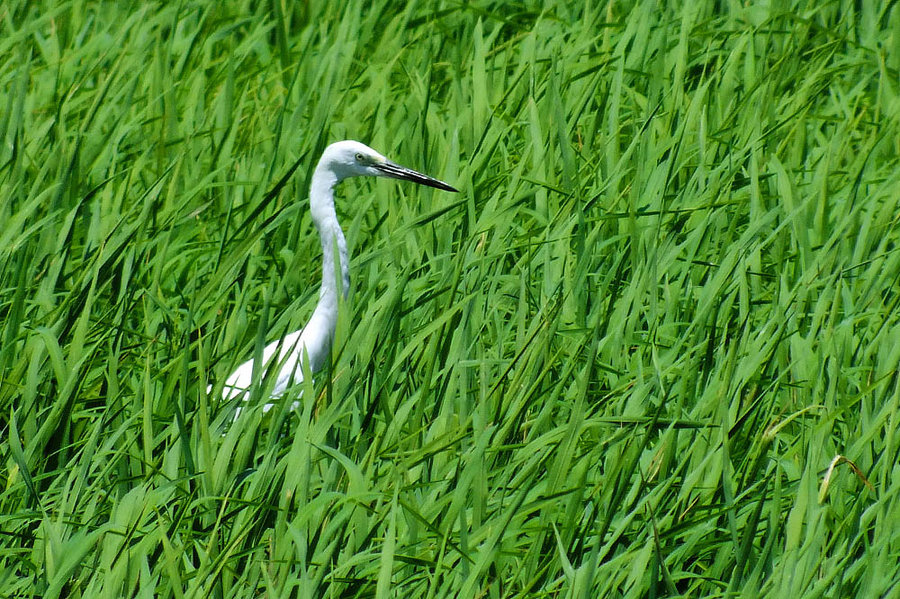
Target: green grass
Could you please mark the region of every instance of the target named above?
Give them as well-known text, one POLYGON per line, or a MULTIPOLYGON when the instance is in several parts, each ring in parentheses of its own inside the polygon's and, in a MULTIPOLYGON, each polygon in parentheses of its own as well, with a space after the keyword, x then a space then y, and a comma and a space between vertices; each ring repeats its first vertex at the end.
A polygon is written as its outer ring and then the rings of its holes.
POLYGON ((0 597, 760 597, 900 597, 900 7, 896 2, 692 3, 545 3, 247 2, 111 3, 6 1, 0 13, 0 597), (284 400, 302 398, 299 412, 251 410, 229 429, 231 410, 206 393, 261 344, 303 325, 316 299, 320 252, 305 200, 311 169, 326 143, 358 138, 399 162, 446 180, 463 191, 458 196, 385 180, 344 182, 337 207, 352 250, 353 292, 341 315, 332 368, 284 400))

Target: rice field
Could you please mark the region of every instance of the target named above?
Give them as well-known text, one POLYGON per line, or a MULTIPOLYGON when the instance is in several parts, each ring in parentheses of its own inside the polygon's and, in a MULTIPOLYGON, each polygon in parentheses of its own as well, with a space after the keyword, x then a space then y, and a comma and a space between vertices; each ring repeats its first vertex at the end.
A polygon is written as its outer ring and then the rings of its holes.
POLYGON ((895 2, 456 2, 321 1, 123 2, 6 0, 0 9, 0 597, 280 597, 553 598, 636 597, 900 597, 900 6, 895 2), (265 344, 303 326, 318 298, 321 247, 307 207, 310 175, 324 146, 342 138, 359 139, 398 162, 446 181, 462 192, 451 194, 386 179, 350 179, 337 189, 337 210, 351 250, 352 292, 341 309, 330 365, 263 414, 264 384, 232 425, 235 404, 219 399, 226 375, 265 344))

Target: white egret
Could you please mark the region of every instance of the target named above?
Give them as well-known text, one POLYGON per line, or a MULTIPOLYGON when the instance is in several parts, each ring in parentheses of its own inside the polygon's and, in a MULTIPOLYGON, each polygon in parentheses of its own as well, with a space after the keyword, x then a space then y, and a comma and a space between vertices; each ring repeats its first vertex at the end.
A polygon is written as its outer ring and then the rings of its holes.
MULTIPOLYGON (((278 398, 292 385, 302 382, 304 353, 311 373, 318 371, 324 364, 329 354, 336 327, 339 288, 346 299, 350 283, 347 245, 336 215, 334 204, 334 187, 344 179, 356 176, 371 176, 401 179, 447 191, 458 192, 455 188, 441 181, 397 164, 360 142, 346 140, 331 144, 324 151, 313 174, 309 194, 311 215, 320 237, 322 252, 322 277, 318 302, 309 321, 304 328, 267 345, 262 352, 262 363, 258 369, 262 380, 268 368, 277 368, 271 398, 278 398), (335 259, 340 270, 340 279, 336 277, 335 259)), ((256 363, 252 359, 243 363, 227 378, 223 391, 223 399, 241 398, 247 401, 256 363)), ((268 411, 274 404, 266 404, 263 411, 268 411)), ((235 419, 239 416, 241 409, 237 408, 235 419)))

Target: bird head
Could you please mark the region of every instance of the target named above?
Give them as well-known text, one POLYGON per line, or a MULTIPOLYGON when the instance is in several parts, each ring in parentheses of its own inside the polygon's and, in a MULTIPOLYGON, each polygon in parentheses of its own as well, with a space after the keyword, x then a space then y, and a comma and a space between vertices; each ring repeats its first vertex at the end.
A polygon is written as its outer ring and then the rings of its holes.
POLYGON ((331 144, 324 151, 319 164, 331 170, 337 177, 338 181, 349 177, 360 176, 367 176, 386 177, 405 180, 447 191, 458 192, 455 188, 441 181, 390 161, 383 155, 362 143, 351 140, 345 140, 331 144))

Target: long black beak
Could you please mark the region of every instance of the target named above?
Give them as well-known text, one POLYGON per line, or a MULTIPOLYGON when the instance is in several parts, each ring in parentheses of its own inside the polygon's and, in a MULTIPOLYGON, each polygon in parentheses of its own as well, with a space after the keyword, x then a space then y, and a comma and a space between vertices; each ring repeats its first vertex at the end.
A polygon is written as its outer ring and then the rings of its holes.
POLYGON ((411 181, 420 184, 446 191, 454 192, 458 192, 458 190, 447 184, 441 181, 413 170, 389 161, 372 165, 386 176, 393 178, 411 181))

